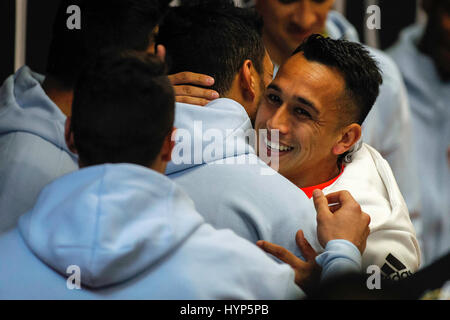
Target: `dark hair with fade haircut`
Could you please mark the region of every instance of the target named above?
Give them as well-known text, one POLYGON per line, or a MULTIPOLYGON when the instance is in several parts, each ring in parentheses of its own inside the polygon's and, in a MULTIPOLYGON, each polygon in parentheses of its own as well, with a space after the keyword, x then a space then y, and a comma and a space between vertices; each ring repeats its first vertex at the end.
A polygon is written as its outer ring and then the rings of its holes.
POLYGON ((100 54, 96 60, 87 67, 80 77, 74 91, 71 126, 74 136, 74 142, 82 165, 87 166, 108 163, 133 163, 149 167, 153 163, 160 151, 165 137, 170 133, 173 126, 175 103, 173 89, 165 71, 165 65, 155 56, 140 52, 121 53, 108 51, 100 54))
POLYGON ((93 56, 106 49, 112 47, 122 50, 136 50, 143 51, 147 49, 152 41, 151 32, 158 24, 168 9, 169 0, 62 0, 57 12, 53 26, 53 33, 47 63, 46 73, 57 79, 63 88, 72 89, 80 72, 84 66, 93 56), (69 30, 66 24, 70 15, 66 12, 69 5, 77 5, 80 9, 81 29, 69 30))
MULTIPOLYGON (((341 74, 345 81, 346 85, 345 96, 343 97, 345 108, 341 108, 343 112, 350 115, 351 122, 355 122, 361 125, 370 111, 378 96, 379 92, 379 88, 382 83, 382 76, 377 63, 364 46, 358 43, 327 38, 317 34, 312 34, 294 51, 293 55, 302 52, 305 58, 310 61, 314 61, 337 69, 341 74)), ((343 122, 348 122, 348 119, 343 119, 343 122)))
POLYGON ((222 95, 228 92, 235 77, 245 60, 250 59, 259 75, 263 73, 263 61, 265 53, 265 49, 262 39, 262 20, 254 10, 239 8, 234 5, 232 1, 221 0, 209 1, 192 1, 188 4, 173 8, 166 16, 160 26, 159 33, 156 39, 156 44, 163 44, 168 52, 166 58, 170 74, 187 71, 210 75, 215 78, 215 83, 212 88, 222 95))

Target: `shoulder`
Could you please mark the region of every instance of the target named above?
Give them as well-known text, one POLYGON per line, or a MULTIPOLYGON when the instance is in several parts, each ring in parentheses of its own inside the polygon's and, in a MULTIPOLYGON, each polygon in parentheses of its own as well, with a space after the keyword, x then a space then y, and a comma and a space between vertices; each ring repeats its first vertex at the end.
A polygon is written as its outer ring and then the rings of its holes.
POLYGON ((334 184, 324 190, 325 193, 329 193, 341 190, 348 190, 354 198, 361 206, 365 212, 370 212, 372 218, 372 214, 376 212, 378 213, 387 214, 390 208, 386 186, 380 176, 375 162, 367 145, 364 143, 360 150, 355 153, 352 162, 346 165, 344 171, 334 184))
POLYGON ((336 39, 345 39, 349 41, 359 42, 359 37, 357 32, 355 28, 343 15, 336 11, 333 10, 329 12, 326 23, 326 30, 330 37, 336 39))
POLYGON ((388 80, 390 85, 394 84, 401 85, 403 82, 401 74, 399 69, 395 61, 387 54, 381 50, 366 46, 366 48, 373 57, 377 62, 382 73, 383 77, 383 85, 388 80))

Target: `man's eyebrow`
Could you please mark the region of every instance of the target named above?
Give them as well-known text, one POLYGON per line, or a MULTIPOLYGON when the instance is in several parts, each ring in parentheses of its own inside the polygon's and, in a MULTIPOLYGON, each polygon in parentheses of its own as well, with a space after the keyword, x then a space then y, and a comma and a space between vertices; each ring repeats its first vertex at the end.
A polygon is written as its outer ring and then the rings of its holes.
MULTIPOLYGON (((295 98, 298 102, 311 108, 314 112, 319 113, 319 112, 314 103, 305 98, 299 96, 295 96, 295 98)), ((268 89, 272 89, 279 92, 283 92, 282 91, 278 86, 274 84, 270 84, 268 87, 268 89)))
POLYGON ((281 90, 277 85, 273 84, 269 84, 268 87, 268 89, 273 89, 273 90, 281 92, 281 90))
POLYGON ((296 100, 302 104, 303 104, 311 108, 314 112, 319 113, 318 109, 315 107, 314 103, 313 103, 310 101, 302 97, 298 96, 296 96, 296 100))

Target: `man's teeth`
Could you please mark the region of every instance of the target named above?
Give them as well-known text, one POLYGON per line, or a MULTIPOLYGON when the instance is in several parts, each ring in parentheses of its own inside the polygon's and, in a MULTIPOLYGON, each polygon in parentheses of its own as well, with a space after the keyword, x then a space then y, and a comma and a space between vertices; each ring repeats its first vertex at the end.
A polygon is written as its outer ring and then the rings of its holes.
POLYGON ((285 146, 280 146, 278 143, 270 141, 266 138, 265 139, 266 145, 270 148, 275 150, 282 151, 289 151, 293 149, 293 147, 285 146))

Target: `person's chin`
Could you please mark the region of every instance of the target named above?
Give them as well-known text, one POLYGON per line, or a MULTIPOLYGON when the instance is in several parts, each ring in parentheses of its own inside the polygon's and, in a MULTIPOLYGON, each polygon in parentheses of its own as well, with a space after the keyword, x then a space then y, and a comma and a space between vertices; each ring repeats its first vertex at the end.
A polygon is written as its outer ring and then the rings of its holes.
POLYGON ((291 47, 295 48, 292 50, 294 50, 307 38, 314 32, 310 31, 300 31, 296 32, 292 31, 288 33, 289 35, 291 46, 291 47))

